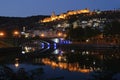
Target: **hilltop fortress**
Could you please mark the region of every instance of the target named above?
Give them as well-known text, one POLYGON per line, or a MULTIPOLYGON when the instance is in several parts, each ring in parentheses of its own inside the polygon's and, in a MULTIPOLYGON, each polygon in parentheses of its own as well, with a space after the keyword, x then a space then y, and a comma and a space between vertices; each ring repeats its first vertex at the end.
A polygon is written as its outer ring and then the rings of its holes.
POLYGON ((90 13, 90 10, 86 8, 86 9, 81 10, 69 11, 67 13, 63 13, 57 16, 58 15, 55 15, 54 11, 51 16, 46 18, 40 21, 44 23, 47 22, 49 22, 62 19, 65 19, 69 16, 79 14, 86 13, 90 13))

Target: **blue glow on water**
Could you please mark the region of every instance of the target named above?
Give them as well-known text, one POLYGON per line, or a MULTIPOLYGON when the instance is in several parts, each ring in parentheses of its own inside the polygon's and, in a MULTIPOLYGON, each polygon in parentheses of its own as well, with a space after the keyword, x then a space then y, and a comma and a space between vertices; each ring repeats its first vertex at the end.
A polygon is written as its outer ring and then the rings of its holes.
POLYGON ((56 43, 54 43, 54 49, 58 48, 56 47, 56 43))
POLYGON ((70 44, 72 42, 69 40, 62 40, 61 39, 60 44, 70 44))
POLYGON ((50 43, 47 43, 47 47, 48 45, 47 49, 50 49, 50 43))
POLYGON ((45 46, 44 43, 41 43, 42 47, 43 50, 45 46))
POLYGON ((66 44, 69 44, 68 40, 67 42, 66 40, 66 44))

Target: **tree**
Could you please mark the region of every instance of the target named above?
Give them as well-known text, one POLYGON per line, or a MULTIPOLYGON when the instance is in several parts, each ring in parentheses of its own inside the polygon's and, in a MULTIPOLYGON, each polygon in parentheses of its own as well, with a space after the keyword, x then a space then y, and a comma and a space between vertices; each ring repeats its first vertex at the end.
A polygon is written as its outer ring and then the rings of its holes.
POLYGON ((83 28, 79 27, 80 28, 74 28, 76 29, 71 28, 68 33, 68 37, 73 40, 82 40, 84 36, 84 32, 83 28))
POLYGON ((90 27, 83 28, 79 27, 74 29, 72 28, 71 28, 68 34, 68 37, 73 40, 78 40, 82 41, 80 40, 85 40, 89 38, 93 37, 101 33, 100 32, 99 30, 95 28, 93 29, 90 27))
POLYGON ((118 45, 120 42, 120 22, 115 20, 116 21, 112 21, 111 23, 106 24, 105 28, 104 26, 103 34, 107 37, 110 39, 108 40, 114 40, 118 45))
POLYGON ((111 23, 106 24, 106 25, 103 29, 103 31, 104 35, 109 36, 113 36, 120 35, 120 22, 115 20, 116 21, 112 21, 111 23))
POLYGON ((83 30, 85 30, 85 36, 86 38, 90 38, 95 36, 99 34, 100 34, 100 30, 96 28, 87 27, 83 30))

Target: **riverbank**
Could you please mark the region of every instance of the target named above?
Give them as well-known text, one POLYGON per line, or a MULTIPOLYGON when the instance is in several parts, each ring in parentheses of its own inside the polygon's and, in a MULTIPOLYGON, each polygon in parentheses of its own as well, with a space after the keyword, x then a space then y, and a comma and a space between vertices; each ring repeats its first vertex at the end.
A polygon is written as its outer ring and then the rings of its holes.
POLYGON ((116 45, 108 44, 83 44, 77 43, 79 44, 73 43, 69 44, 58 44, 58 47, 63 48, 74 49, 72 48, 77 49, 119 49, 120 47, 120 45, 116 45))
POLYGON ((0 56, 7 55, 18 54, 22 52, 22 48, 20 47, 9 47, 5 48, 0 48, 0 56))
POLYGON ((0 48, 13 47, 14 47, 14 45, 10 43, 7 43, 7 41, 1 40, 0 41, 0 48))

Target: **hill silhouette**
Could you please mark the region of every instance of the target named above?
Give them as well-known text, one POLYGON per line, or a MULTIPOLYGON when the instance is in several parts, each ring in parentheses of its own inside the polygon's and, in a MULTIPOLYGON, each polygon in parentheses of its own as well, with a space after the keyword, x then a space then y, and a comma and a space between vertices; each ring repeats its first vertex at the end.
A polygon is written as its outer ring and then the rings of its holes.
POLYGON ((46 17, 49 17, 47 16, 38 15, 38 16, 24 17, 6 17, 0 16, 0 30, 8 30, 17 29, 22 30, 22 27, 25 26, 29 28, 38 26, 38 21, 46 17))

